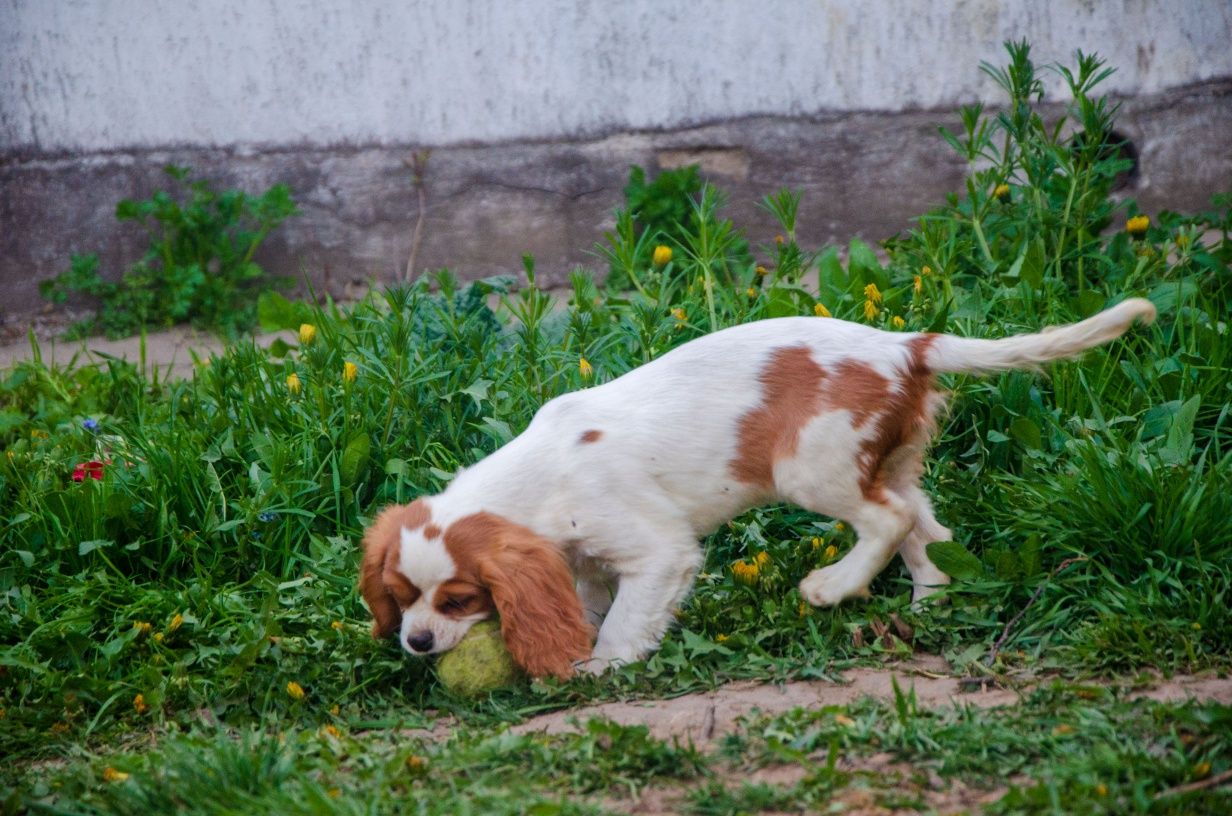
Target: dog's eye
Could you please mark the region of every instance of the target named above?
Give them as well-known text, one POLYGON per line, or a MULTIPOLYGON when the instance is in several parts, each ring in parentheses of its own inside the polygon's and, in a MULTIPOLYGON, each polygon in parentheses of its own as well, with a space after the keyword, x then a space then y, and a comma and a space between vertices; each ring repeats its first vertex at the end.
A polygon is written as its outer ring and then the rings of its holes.
POLYGON ((463 598, 453 598, 449 600, 443 605, 443 609, 447 611, 459 612, 464 611, 468 603, 472 599, 469 597, 463 598))

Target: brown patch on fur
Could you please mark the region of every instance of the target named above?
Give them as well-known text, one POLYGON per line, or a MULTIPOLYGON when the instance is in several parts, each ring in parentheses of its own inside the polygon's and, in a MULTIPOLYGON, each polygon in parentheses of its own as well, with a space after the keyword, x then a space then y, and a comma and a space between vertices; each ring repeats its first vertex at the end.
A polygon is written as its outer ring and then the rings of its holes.
POLYGON ((584 432, 581 436, 579 441, 582 443, 592 443, 597 441, 602 437, 603 433, 598 430, 591 429, 584 432))
POLYGON ((413 603, 419 592, 398 570, 401 534, 403 528, 412 530, 424 525, 430 518, 430 509, 425 501, 417 500, 408 505, 392 505, 381 512, 365 532, 363 539, 364 552, 360 570, 359 589, 374 618, 373 637, 388 637, 401 622, 401 609, 413 603))
POLYGON ((535 678, 549 675, 564 679, 573 675, 573 662, 590 656, 594 629, 586 622, 570 569, 555 544, 530 530, 495 514, 480 512, 462 518, 450 525, 444 533, 445 546, 457 566, 456 580, 477 585, 487 590, 500 617, 502 636, 515 663, 535 678))
POLYGON ((909 340, 910 360, 896 391, 892 394, 887 391, 880 406, 882 410, 876 416, 874 435, 862 443, 859 465, 861 491, 865 498, 875 501, 880 498, 887 472, 887 464, 899 449, 905 449, 932 430, 933 410, 941 398, 936 390, 934 373, 925 363, 927 352, 936 339, 936 334, 923 334, 909 340))
POLYGON ((429 523, 424 529, 423 534, 424 538, 429 540, 434 539, 441 534, 441 529, 439 526, 429 523))
POLYGON ((737 480, 769 489, 773 486, 773 465, 779 458, 794 456, 802 427, 819 412, 825 371, 812 359, 810 349, 801 345, 776 349, 758 377, 763 393, 762 404, 741 417, 738 429, 739 440, 736 457, 728 463, 729 470, 737 480))

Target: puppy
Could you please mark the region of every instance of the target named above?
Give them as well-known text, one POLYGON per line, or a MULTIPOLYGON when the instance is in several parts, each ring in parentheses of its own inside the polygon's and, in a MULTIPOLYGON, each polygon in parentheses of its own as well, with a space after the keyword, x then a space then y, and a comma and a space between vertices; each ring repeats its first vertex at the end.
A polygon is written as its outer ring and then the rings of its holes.
POLYGON ((936 519, 920 484, 922 458, 944 397, 934 386, 935 373, 977 373, 1024 368, 1076 354, 1122 335, 1136 320, 1149 324, 1156 314, 1151 302, 1133 298, 1084 321, 1036 334, 989 340, 925 333, 892 333, 837 319, 790 317, 739 325, 692 341, 608 383, 558 397, 541 407, 524 433, 475 465, 458 473, 443 493, 384 510, 365 533, 360 588, 374 618, 374 637, 398 632, 402 646, 417 656, 451 649, 474 623, 498 613, 504 638, 515 661, 532 676, 569 677, 578 663, 590 671, 640 659, 656 648, 703 561, 698 539, 752 506, 784 501, 849 523, 859 539, 840 562, 812 571, 799 585, 804 599, 819 607, 867 594, 869 584, 898 551, 910 571, 917 600, 950 580, 926 556, 925 545, 952 537, 936 519))

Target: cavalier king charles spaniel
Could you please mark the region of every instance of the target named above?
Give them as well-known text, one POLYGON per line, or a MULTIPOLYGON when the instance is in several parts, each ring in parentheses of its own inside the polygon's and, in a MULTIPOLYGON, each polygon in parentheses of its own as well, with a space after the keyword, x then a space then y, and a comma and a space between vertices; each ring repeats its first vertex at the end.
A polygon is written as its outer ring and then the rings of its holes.
POLYGON ((819 607, 867 594, 870 582, 899 552, 911 575, 917 600, 950 581, 925 554, 927 543, 950 539, 920 485, 922 458, 944 397, 935 387, 935 375, 1031 368, 1116 339, 1136 321, 1151 323, 1156 309, 1144 299, 1131 299, 1079 323, 994 341, 930 333, 892 333, 832 318, 788 317, 739 325, 694 340, 610 382, 555 398, 541 407, 524 433, 475 465, 460 471, 441 494, 384 509, 366 532, 359 585, 380 638, 397 631, 401 646, 416 656, 449 650, 476 622, 499 614, 502 634, 515 662, 532 676, 569 677, 578 666, 590 672, 641 659, 657 647, 703 561, 699 539, 752 506, 784 501, 849 523, 859 540, 839 563, 813 570, 799 585, 804 599, 819 607))

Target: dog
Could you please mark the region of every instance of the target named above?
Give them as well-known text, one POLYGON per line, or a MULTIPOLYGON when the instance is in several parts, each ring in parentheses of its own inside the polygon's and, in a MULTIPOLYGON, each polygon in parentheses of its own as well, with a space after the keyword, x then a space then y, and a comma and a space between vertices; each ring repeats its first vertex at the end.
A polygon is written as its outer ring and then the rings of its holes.
POLYGON ((473 466, 460 470, 442 493, 384 509, 365 533, 359 587, 374 619, 374 637, 399 633, 400 644, 413 655, 439 653, 454 647, 473 623, 497 615, 512 659, 531 676, 570 677, 578 667, 591 672, 642 659, 658 646, 703 561, 699 539, 740 513, 768 502, 787 502, 847 522, 858 536, 854 547, 838 563, 812 571, 798 586, 804 599, 822 608, 868 594, 869 583, 899 552, 911 573, 914 599, 924 598, 950 581, 926 556, 927 543, 951 539, 921 487, 922 459, 945 396, 935 386, 935 375, 1031 368, 1110 342, 1136 322, 1152 323, 1156 308, 1145 299, 1130 299, 1079 323, 993 341, 933 333, 889 332, 829 317, 785 317, 739 325, 695 339, 612 381, 558 397, 543 405, 523 433, 473 466))

